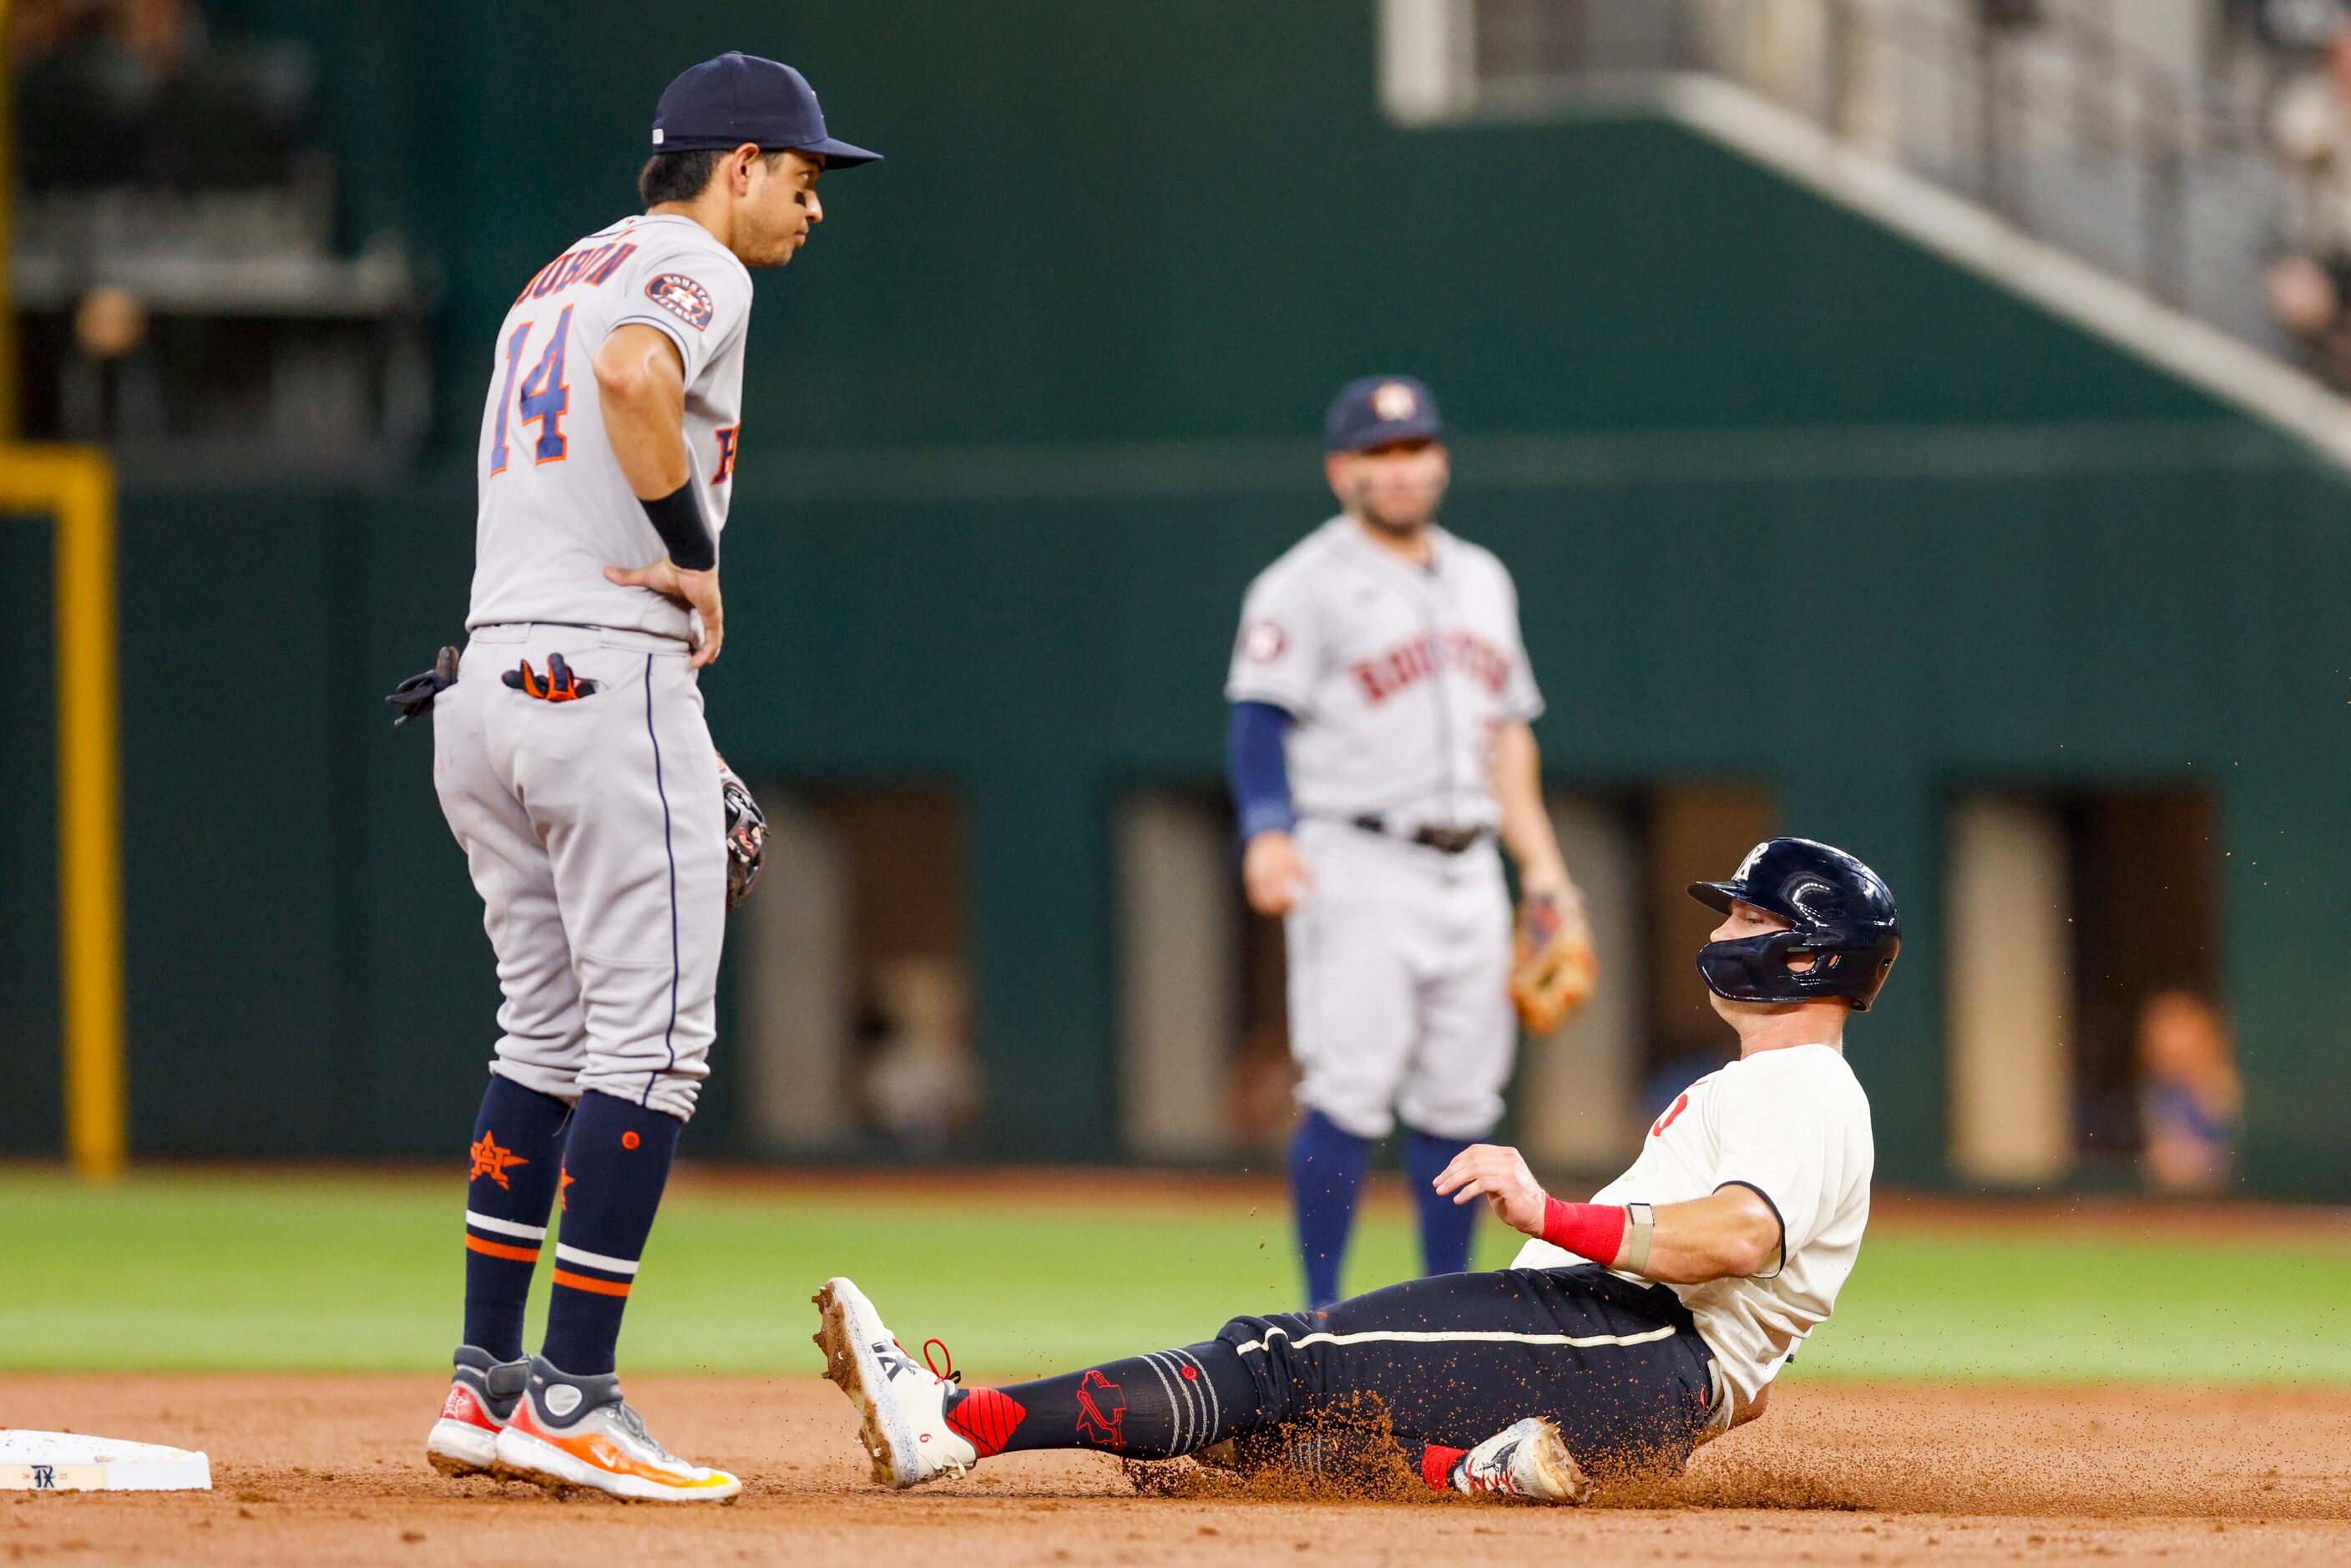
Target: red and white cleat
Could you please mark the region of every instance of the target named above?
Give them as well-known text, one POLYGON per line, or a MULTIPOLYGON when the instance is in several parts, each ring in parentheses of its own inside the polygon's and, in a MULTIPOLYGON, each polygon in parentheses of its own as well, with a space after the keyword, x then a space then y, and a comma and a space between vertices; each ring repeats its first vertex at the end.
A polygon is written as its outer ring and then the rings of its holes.
POLYGON ((813 1298, 820 1312, 820 1328, 813 1339, 824 1355, 827 1375, 857 1405, 862 1417, 860 1439, 875 1481, 899 1490, 943 1477, 962 1477, 980 1457, 977 1446, 951 1425, 946 1413, 948 1396, 959 1391, 956 1384, 907 1357, 871 1303, 851 1281, 835 1277, 813 1298))
POLYGON ((460 1476, 490 1472, 495 1468, 497 1437, 507 1426, 526 1385, 528 1362, 524 1359, 501 1364, 485 1351, 463 1345, 455 1353, 453 1379, 439 1416, 429 1434, 426 1448, 427 1461, 445 1475, 460 1476))
POLYGON ((1454 1490, 1473 1496, 1506 1498, 1550 1503, 1578 1504, 1590 1500, 1593 1488, 1569 1451, 1556 1426, 1548 1419, 1529 1416, 1470 1449, 1455 1467, 1452 1478, 1454 1490))

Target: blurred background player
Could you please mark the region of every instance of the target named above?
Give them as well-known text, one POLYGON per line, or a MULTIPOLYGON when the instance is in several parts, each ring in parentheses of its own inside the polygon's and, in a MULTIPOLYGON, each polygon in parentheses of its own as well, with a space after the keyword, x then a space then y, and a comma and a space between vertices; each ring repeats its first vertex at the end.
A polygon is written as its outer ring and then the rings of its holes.
POLYGON ((1531 727, 1543 705, 1521 641, 1515 585, 1498 558, 1436 525, 1450 476, 1439 412, 1426 386, 1408 376, 1373 376, 1344 386, 1326 415, 1326 476, 1343 509, 1263 571, 1248 589, 1226 693, 1232 708, 1228 757, 1251 908, 1285 920, 1291 1054, 1301 1072, 1289 1169, 1310 1307, 1337 1301, 1342 1261, 1373 1145, 1403 1121, 1405 1171, 1418 1205, 1425 1270, 1438 1275, 1468 1269, 1475 1212, 1441 1200, 1430 1182, 1499 1118, 1516 1043, 1510 1004, 1511 913, 1496 833, 1515 860, 1524 897, 1581 911, 1541 795, 1539 751, 1531 727))
POLYGON ((2216 1009, 2190 992, 2169 989, 2148 999, 2138 1020, 2137 1046, 2147 1183, 2158 1191, 2207 1195, 2225 1189, 2235 1173, 2237 1132, 2243 1095, 2230 1034, 2216 1009))
POLYGON ((1214 1340, 1001 1388, 967 1389, 912 1362, 853 1282, 834 1278, 818 1297, 827 1374, 861 1408, 861 1439, 876 1481, 905 1489, 1013 1449, 1090 1448, 1139 1458, 1167 1458, 1239 1438, 1238 1458, 1349 1474, 1374 1460, 1361 1435, 1370 1426, 1434 1490, 1554 1502, 1585 1501, 1593 1478, 1681 1466, 1697 1445, 1764 1412, 1769 1385, 1800 1343, 1830 1316, 1866 1228, 1875 1151, 1868 1100, 1842 1053, 1844 1023, 1878 995, 1901 946, 1894 899, 1874 872, 1842 850, 1786 837, 1755 846, 1729 879, 1687 889, 1723 915, 1697 960, 1718 1012, 1738 1033, 1740 1057, 1689 1088, 1650 1130, 1636 1162, 1585 1205, 1551 1198, 1515 1148, 1469 1146, 1432 1178, 1437 1198, 1466 1207, 1480 1197, 1531 1239, 1510 1270, 1411 1281, 1304 1314, 1235 1317, 1214 1340), (1332 1417, 1353 1427, 1327 1441, 1332 1417))
POLYGON ((734 52, 686 70, 662 95, 639 187, 647 212, 581 239, 539 271, 507 314, 480 439, 477 557, 465 654, 452 683, 430 683, 409 706, 436 706, 434 783, 483 902, 505 998, 493 1072, 475 1126, 467 1206, 465 1340, 428 1457, 451 1474, 490 1469, 639 1500, 721 1500, 740 1491, 735 1477, 671 1457, 622 1397, 614 1365, 618 1331, 680 1136, 707 1070, 729 872, 727 781, 705 722, 697 673, 718 655, 724 632, 716 555, 735 470, 752 267, 785 266, 821 219, 818 176, 875 156, 828 136, 815 94, 790 67, 734 52), (554 1206, 563 1209, 543 1354, 523 1358, 524 1305, 554 1206))

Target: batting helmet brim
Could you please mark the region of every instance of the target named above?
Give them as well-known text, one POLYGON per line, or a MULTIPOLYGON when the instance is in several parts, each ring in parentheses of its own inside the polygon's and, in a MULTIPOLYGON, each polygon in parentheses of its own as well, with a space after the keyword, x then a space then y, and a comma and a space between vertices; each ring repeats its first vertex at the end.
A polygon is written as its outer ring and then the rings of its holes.
POLYGON ((1748 890, 1739 883, 1710 882, 1694 882, 1687 887, 1690 896, 1723 914, 1729 914, 1734 900, 1753 901, 1748 890))

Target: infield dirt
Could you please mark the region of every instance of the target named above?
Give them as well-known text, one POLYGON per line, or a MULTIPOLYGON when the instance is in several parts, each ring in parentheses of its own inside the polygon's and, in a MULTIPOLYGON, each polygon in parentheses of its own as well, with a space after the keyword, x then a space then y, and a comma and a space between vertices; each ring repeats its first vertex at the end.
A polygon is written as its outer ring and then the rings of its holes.
POLYGON ((10 1562, 270 1563, 808 1563, 998 1564, 1216 1563, 1425 1564, 1437 1562, 1946 1563, 2070 1561, 2266 1563, 2351 1561, 2351 1391, 1783 1385, 1768 1417, 1701 1451, 1682 1479, 1572 1511, 1439 1500, 1386 1504, 1136 1496, 1114 1462, 1093 1455, 1018 1456, 987 1462, 968 1480, 890 1496, 866 1481, 849 1405, 817 1378, 642 1377, 629 1385, 659 1436, 684 1453, 737 1469, 747 1488, 735 1505, 685 1508, 557 1500, 520 1484, 444 1481, 423 1464, 421 1444, 442 1389, 436 1378, 400 1375, 0 1376, 0 1425, 74 1429, 203 1448, 214 1458, 216 1490, 187 1496, 15 1495, 0 1513, 0 1551, 10 1562))

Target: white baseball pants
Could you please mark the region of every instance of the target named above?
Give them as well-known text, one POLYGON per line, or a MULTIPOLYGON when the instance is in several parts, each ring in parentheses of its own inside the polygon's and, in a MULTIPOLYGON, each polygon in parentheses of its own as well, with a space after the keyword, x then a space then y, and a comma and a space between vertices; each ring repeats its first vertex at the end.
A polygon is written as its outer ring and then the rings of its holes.
POLYGON ((1297 844, 1314 883, 1311 895, 1285 919, 1290 1045, 1302 1074, 1296 1098, 1351 1134, 1371 1139, 1387 1135, 1398 1115, 1409 1127, 1447 1138, 1480 1138, 1499 1122, 1516 1048, 1516 1019, 1508 997, 1513 918, 1499 851, 1488 840, 1456 856, 1335 820, 1308 819, 1297 829, 1297 844))
POLYGON ((684 1119, 691 1117, 715 1031, 715 997, 725 920, 726 855, 719 766, 684 644, 653 635, 553 625, 508 624, 476 629, 465 648, 457 684, 439 695, 434 708, 435 790, 481 896, 504 997, 494 1071, 538 1092, 570 1100, 588 1088, 684 1119), (501 677, 527 659, 542 679, 555 653, 598 690, 578 700, 552 703, 504 685, 501 677))

